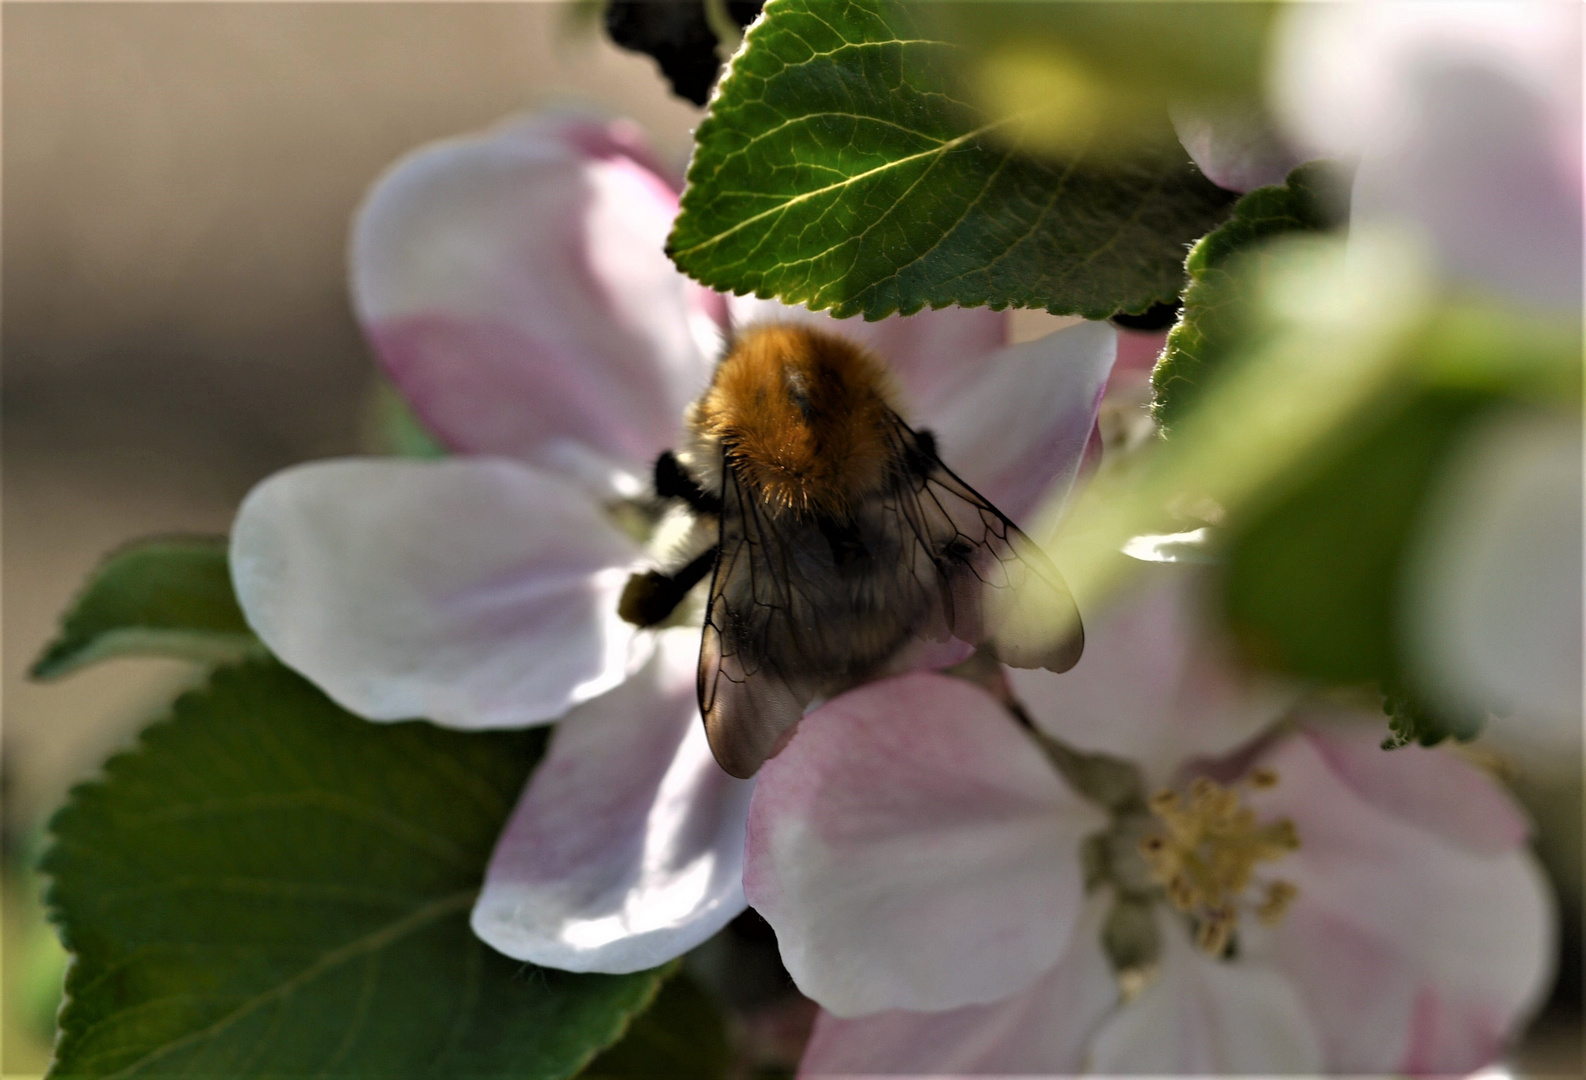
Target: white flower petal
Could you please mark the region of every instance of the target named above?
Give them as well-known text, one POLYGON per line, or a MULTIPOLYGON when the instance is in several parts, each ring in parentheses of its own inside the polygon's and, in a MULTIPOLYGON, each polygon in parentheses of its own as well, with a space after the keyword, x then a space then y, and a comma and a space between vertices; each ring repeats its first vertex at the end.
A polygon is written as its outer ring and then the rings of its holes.
POLYGON ((912 674, 870 684, 835 699, 804 718, 788 746, 763 767, 751 812, 745 886, 750 901, 776 929, 784 962, 801 990, 841 1017, 891 1009, 944 1009, 996 1000, 1027 986, 1062 955, 1083 903, 1078 844, 1105 821, 1099 812, 1070 793, 1032 741, 988 694, 960 680, 929 674, 912 674))
POLYGON ((752 783, 732 778, 720 769, 707 746, 696 702, 697 630, 666 630, 651 663, 616 690, 577 709, 558 725, 551 745, 496 846, 472 920, 474 931, 489 945, 514 958, 565 970, 619 973, 654 967, 702 943, 745 908, 742 884, 744 832, 752 783))
POLYGON ((947 398, 916 413, 916 423, 935 432, 942 461, 1016 522, 1026 516, 1046 497, 1057 498, 1064 494, 1076 475, 1117 352, 1117 331, 1106 322, 1082 322, 1026 343, 1007 348, 969 363, 969 373, 947 398))
POLYGON ((354 304, 378 355, 423 420, 455 450, 515 456, 604 490, 631 485, 679 435, 684 407, 706 384, 718 334, 703 293, 674 268, 662 250, 676 207, 676 195, 646 163, 631 125, 538 115, 427 147, 398 163, 371 191, 355 222, 351 257, 354 304))
POLYGON ((1136 588, 1101 611, 1085 610, 1086 647, 1078 664, 1065 674, 1009 669, 1008 676, 1016 693, 1042 728, 1079 749, 1125 757, 1141 766, 1152 785, 1166 784, 1188 759, 1226 754, 1283 716, 1298 695, 1296 689, 1235 667, 1226 642, 1200 613, 1204 601, 1197 595, 1205 578, 1191 563, 1151 563, 1141 567, 1136 588))
POLYGON ((1320 1043, 1308 1012, 1294 986, 1277 971, 1257 963, 1243 961, 1225 962, 1206 956, 1193 946, 1180 919, 1164 911, 1159 917, 1162 945, 1159 971, 1151 984, 1103 1025, 1094 1042, 1091 1071, 1103 1074, 1216 1075, 1250 1073, 1302 1075, 1322 1072, 1323 1060, 1320 1043))
POLYGON ((642 661, 649 644, 616 616, 617 599, 638 553, 581 490, 552 476, 504 459, 399 460, 349 459, 300 465, 268 477, 245 498, 233 528, 230 563, 237 595, 250 624, 274 653, 351 711, 375 720, 422 718, 461 728, 503 728, 546 722, 615 686, 642 661))
POLYGON ((997 1002, 942 1012, 891 1011, 848 1020, 821 1012, 801 1062, 799 1076, 807 1080, 878 1075, 963 1076, 1007 1075, 1056 1076, 1082 1072, 1093 1030, 1118 1003, 1118 986, 1100 944, 1101 927, 1110 903, 1110 893, 1092 896, 1061 960, 1029 989, 997 1002))
MULTIPOLYGON (((1494 854, 1451 842, 1381 802, 1364 800, 1335 774, 1312 735, 1283 740, 1262 762, 1276 771, 1278 783, 1249 797, 1262 819, 1288 817, 1295 825, 1301 847, 1270 866, 1270 875, 1294 882, 1299 892, 1280 925, 1265 932, 1250 928, 1250 951, 1268 955, 1303 992, 1326 1042, 1329 1064, 1346 1072, 1393 1072, 1406 1069, 1415 1051, 1417 1014, 1435 1005, 1438 1016, 1462 1015, 1471 1056, 1440 1071, 1471 1071, 1483 1065, 1534 1006, 1550 980, 1554 921, 1549 897, 1533 856, 1521 846, 1494 854)), ((1492 783, 1473 771, 1447 779, 1466 789, 1492 783)))

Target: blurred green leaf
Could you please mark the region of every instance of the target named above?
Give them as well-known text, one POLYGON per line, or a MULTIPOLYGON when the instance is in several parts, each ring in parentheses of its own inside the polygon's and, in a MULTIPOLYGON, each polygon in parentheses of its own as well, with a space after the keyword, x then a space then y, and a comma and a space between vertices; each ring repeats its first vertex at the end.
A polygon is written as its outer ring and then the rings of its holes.
POLYGON ((109 555, 94 571, 64 615, 60 631, 29 670, 34 679, 55 679, 106 657, 126 655, 163 655, 216 663, 263 652, 263 648, 248 627, 232 591, 227 561, 227 540, 223 537, 159 537, 134 542, 109 555))
POLYGON ((599 1055, 580 1075, 581 1080, 617 1080, 644 1077, 674 1077, 683 1080, 718 1080, 726 1076, 731 1059, 724 1019, 713 999, 689 976, 680 973, 666 981, 652 1006, 633 1021, 623 1038, 599 1055))
POLYGON ((381 379, 374 383, 365 409, 365 434, 367 446, 376 453, 418 458, 437 458, 445 456, 450 452, 421 422, 407 401, 391 382, 381 379))
POLYGON ((345 713, 302 679, 271 661, 218 671, 207 688, 178 699, 171 718, 148 729, 136 748, 109 761, 102 779, 77 788, 54 822, 44 869, 53 879, 47 900, 73 958, 52 1077, 295 1076, 560 1078, 573 1075, 651 1002, 665 971, 616 976, 570 974, 517 963, 488 949, 471 932, 467 918, 494 840, 543 747, 544 731, 464 734, 417 722, 378 726, 345 713))
POLYGON ((1175 299, 1183 283, 1183 249, 1223 218, 1233 197, 1205 180, 1171 139, 1125 157, 1079 151, 1062 160, 1034 159, 989 139, 994 130, 953 81, 956 46, 926 37, 911 9, 893 0, 857 0, 839 5, 808 0, 770 0, 722 82, 698 138, 669 252, 682 270, 713 287, 874 318, 948 304, 1034 307, 1097 318, 1175 299))
POLYGON ((1308 464, 1310 475, 1296 478, 1274 502, 1242 512, 1228 542, 1224 597, 1229 621, 1247 654, 1261 663, 1306 678, 1332 683, 1399 681, 1398 638, 1399 581, 1423 505, 1453 443, 1491 400, 1478 394, 1426 393, 1357 430, 1342 432, 1336 446, 1321 447, 1308 464))
POLYGON ((936 0, 916 6, 922 20, 935 34, 964 47, 958 61, 976 103, 1024 146, 1062 157, 1082 146, 1120 154, 1174 137, 1165 120, 1174 105, 1209 112, 1258 109, 1262 94, 1267 40, 1277 5, 1257 2, 1207 3, 1202 0, 1043 0, 936 0))
POLYGON ((1254 282, 1262 276, 1260 268, 1240 264, 1260 257, 1265 242, 1283 234, 1326 231, 1340 226, 1347 215, 1347 189, 1336 167, 1326 162, 1312 162, 1293 171, 1284 185, 1256 189, 1238 200, 1230 219, 1197 242, 1185 263, 1189 278, 1180 319, 1169 334, 1164 352, 1153 373, 1154 415, 1163 428, 1171 427, 1217 370, 1218 362, 1239 346, 1250 312, 1254 282))
POLYGON ((1485 717, 1472 709, 1456 715, 1449 715, 1430 708, 1416 696, 1400 688, 1383 692, 1383 712, 1388 717, 1389 735, 1382 743, 1383 749, 1395 749, 1414 744, 1429 746, 1439 744, 1450 737, 1463 742, 1474 739, 1480 732, 1485 717))

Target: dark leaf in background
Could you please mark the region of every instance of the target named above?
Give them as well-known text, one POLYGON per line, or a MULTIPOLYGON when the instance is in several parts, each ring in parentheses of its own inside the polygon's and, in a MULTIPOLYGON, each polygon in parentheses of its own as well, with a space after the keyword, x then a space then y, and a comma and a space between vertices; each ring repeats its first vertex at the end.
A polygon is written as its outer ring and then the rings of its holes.
POLYGON ((675 1077, 679 1080, 720 1080, 728 1074, 730 1052, 723 1015, 712 997, 686 974, 677 974, 666 982, 651 1007, 632 1022, 623 1038, 599 1055, 580 1075, 581 1080, 625 1080, 631 1078, 675 1077))
MULTIPOLYGON (((720 70, 719 35, 711 25, 706 0, 609 0, 603 20, 610 39, 620 47, 653 57, 676 95, 703 107, 720 70)), ((760 12, 762 0, 724 0, 719 6, 741 32, 760 12)))
POLYGON ((1413 744, 1431 747, 1449 738, 1467 742, 1479 734, 1485 718, 1479 711, 1467 710, 1458 714, 1449 714, 1429 708, 1422 700, 1407 691, 1396 688, 1383 692, 1383 712, 1387 716, 1390 735, 1382 742, 1383 749, 1394 749, 1413 744))
POLYGON ((38 679, 55 679, 106 657, 126 655, 163 655, 214 662, 263 653, 263 648, 248 627, 233 594, 227 562, 227 540, 223 537, 160 537, 133 542, 105 557, 63 615, 61 629, 32 667, 29 674, 38 679))
POLYGON ((1217 371, 1219 361, 1240 340, 1242 313, 1249 311, 1250 285, 1260 275, 1239 271, 1237 263, 1259 257, 1261 243, 1284 234, 1324 231, 1340 227, 1347 217, 1347 185, 1336 166, 1326 162, 1313 162, 1293 170, 1284 185, 1256 189, 1239 199, 1229 220, 1197 242, 1185 262, 1190 282, 1184 294, 1182 314, 1153 373, 1154 414, 1159 423, 1169 429, 1217 371))
POLYGON ((544 746, 544 732, 458 733, 422 723, 372 724, 342 711, 300 677, 269 661, 220 670, 206 689, 179 698, 169 719, 147 729, 137 747, 110 760, 101 779, 78 787, 52 824, 53 843, 42 864, 53 880, 47 901, 73 959, 51 1077, 466 1077, 552 1080, 573 1075, 650 1003, 665 975, 664 969, 622 976, 578 975, 516 963, 484 946, 469 929, 468 916, 495 838, 544 746))
POLYGON ((1183 250, 1224 218, 1234 197, 1202 177, 1175 142, 1156 143, 1128 155, 1080 152, 1065 159, 1028 157, 992 139, 995 130, 955 86, 956 46, 927 37, 907 7, 889 0, 820 3, 816 0, 773 0, 749 33, 696 136, 696 150, 668 251, 683 270, 709 286, 873 318, 951 304, 1031 307, 1101 318, 1175 300, 1183 285, 1183 250))

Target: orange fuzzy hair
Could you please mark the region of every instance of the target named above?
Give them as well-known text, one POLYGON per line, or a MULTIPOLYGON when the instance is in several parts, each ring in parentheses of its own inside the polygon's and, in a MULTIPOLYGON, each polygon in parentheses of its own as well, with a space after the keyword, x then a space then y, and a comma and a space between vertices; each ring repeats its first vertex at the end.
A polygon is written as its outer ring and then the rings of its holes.
POLYGON ((863 348, 840 337, 802 326, 778 324, 751 328, 743 334, 717 368, 711 387, 695 408, 691 422, 699 434, 721 445, 740 482, 777 512, 847 517, 849 508, 884 483, 896 452, 889 437, 892 412, 889 376, 882 362, 863 348))

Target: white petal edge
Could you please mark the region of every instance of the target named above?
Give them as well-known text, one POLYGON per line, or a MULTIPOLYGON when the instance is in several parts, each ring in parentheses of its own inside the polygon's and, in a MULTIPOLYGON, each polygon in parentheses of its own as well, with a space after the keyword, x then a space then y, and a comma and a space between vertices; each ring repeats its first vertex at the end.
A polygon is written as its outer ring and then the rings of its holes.
POLYGON ((745 908, 742 881, 744 834, 753 782, 734 779, 721 770, 709 751, 696 702, 695 677, 700 633, 686 628, 664 631, 652 662, 618 689, 575 710, 562 721, 496 847, 471 921, 475 933, 492 947, 516 959, 571 971, 621 973, 653 968, 704 942, 745 908))
POLYGON ((437 461, 343 459, 298 465, 265 479, 245 497, 233 527, 230 554, 233 583, 249 624, 280 659, 309 678, 341 705, 371 720, 420 718, 464 729, 509 728, 548 722, 617 685, 645 660, 651 643, 616 616, 617 599, 639 553, 579 487, 506 459, 460 458, 437 461))

